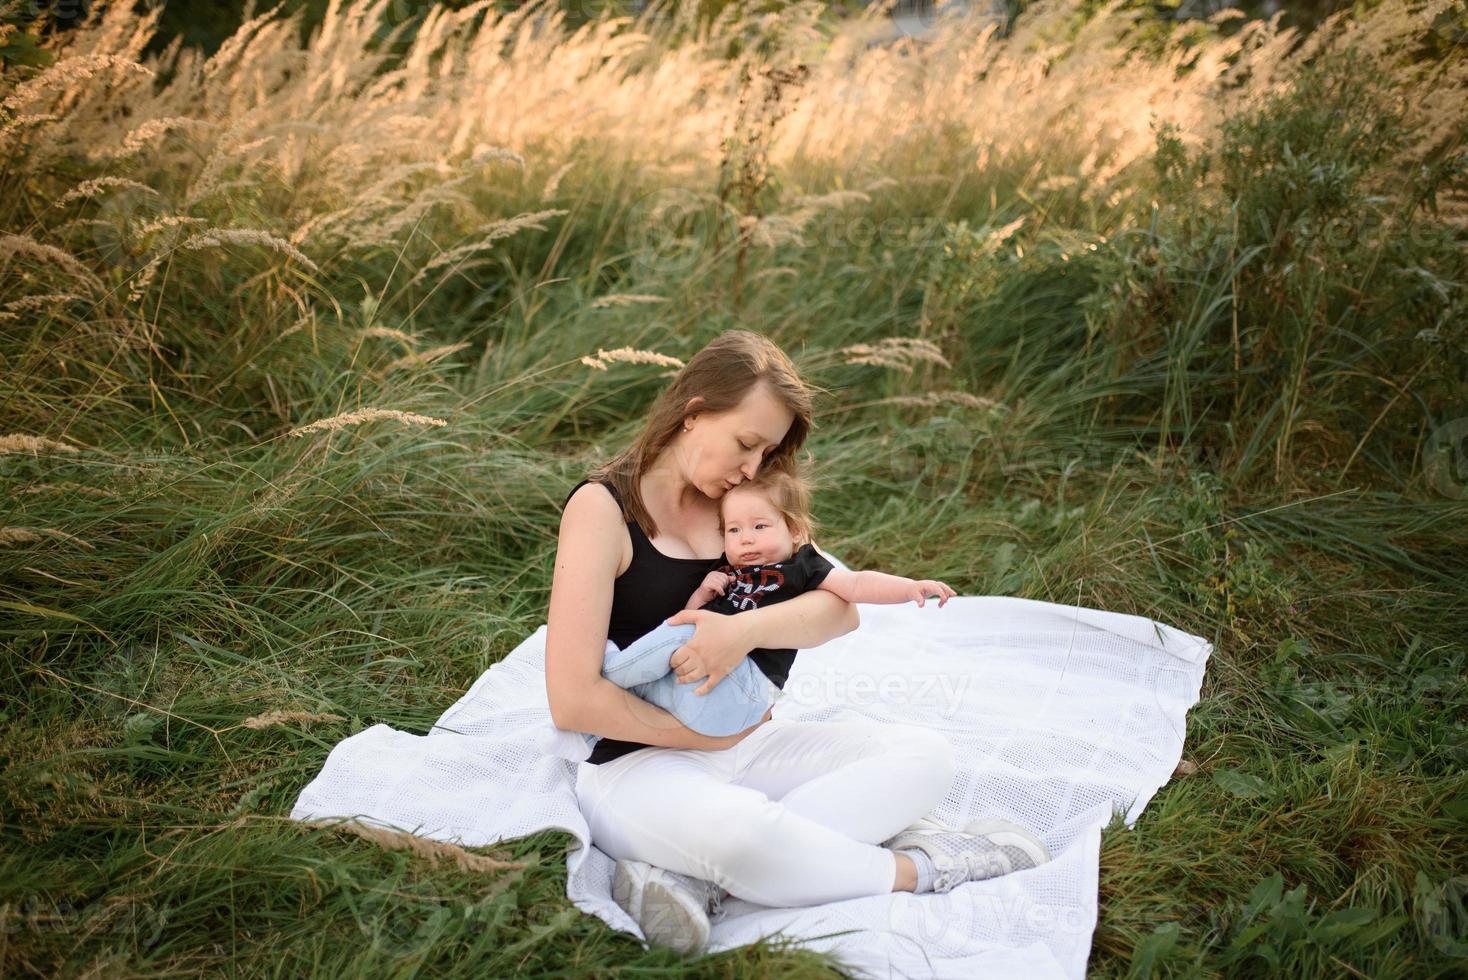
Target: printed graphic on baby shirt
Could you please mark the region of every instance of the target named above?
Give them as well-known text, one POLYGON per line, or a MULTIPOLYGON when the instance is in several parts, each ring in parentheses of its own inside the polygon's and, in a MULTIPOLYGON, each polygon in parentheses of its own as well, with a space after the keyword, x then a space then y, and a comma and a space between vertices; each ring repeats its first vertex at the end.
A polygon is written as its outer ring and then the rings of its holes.
POLYGON ((735 608, 740 611, 758 608, 762 599, 771 593, 778 591, 785 582, 785 576, 779 565, 755 566, 739 569, 726 565, 722 570, 733 577, 723 597, 735 608))
POLYGON ((731 582, 723 595, 717 597, 705 607, 728 614, 769 606, 819 586, 833 566, 810 545, 805 543, 790 558, 783 562, 738 568, 726 562, 718 569, 731 577, 731 582))
MULTIPOLYGON (((736 568, 728 562, 725 554, 718 570, 731 576, 732 582, 724 595, 717 596, 702 608, 730 616, 746 609, 763 608, 787 600, 819 586, 835 566, 806 542, 785 562, 736 568)), ((755 648, 747 656, 777 688, 783 688, 797 655, 795 648, 755 648)))

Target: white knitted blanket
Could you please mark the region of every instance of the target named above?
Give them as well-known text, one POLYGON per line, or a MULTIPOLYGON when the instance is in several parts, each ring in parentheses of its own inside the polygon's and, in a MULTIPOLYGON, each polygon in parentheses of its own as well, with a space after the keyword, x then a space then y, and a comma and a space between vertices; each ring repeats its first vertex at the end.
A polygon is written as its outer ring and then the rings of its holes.
MULTIPOLYGON (((800 651, 773 716, 815 720, 859 718, 932 726, 949 737, 958 749, 959 776, 934 815, 955 826, 983 813, 1016 821, 1043 837, 1054 858, 1046 865, 994 879, 964 883, 945 895, 894 893, 801 908, 768 908, 731 899, 711 935, 711 952, 774 936, 835 953, 852 977, 1084 977, 1096 919, 1100 836, 1115 811, 1130 826, 1181 760, 1187 710, 1197 702, 1211 643, 1146 618, 1026 599, 958 596, 940 607, 861 605, 861 627, 821 647, 800 651)), ((613 861, 592 844, 573 792, 576 763, 545 751, 544 625, 488 670, 424 737, 377 724, 341 741, 291 810, 297 821, 342 817, 475 847, 556 827, 575 835, 581 846, 568 854, 568 897, 580 909, 641 938, 641 931, 609 896, 613 861)))

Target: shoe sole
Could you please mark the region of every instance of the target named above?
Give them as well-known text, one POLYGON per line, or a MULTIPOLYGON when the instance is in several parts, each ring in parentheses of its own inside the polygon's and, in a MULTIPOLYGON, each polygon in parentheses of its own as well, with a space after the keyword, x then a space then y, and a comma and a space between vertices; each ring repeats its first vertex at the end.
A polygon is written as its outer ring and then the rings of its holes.
POLYGON ((675 949, 680 953, 689 954, 702 951, 707 944, 709 933, 709 922, 706 912, 690 907, 682 893, 667 887, 657 880, 647 881, 636 873, 628 862, 618 861, 613 875, 612 894, 614 901, 635 919, 649 942, 675 949))

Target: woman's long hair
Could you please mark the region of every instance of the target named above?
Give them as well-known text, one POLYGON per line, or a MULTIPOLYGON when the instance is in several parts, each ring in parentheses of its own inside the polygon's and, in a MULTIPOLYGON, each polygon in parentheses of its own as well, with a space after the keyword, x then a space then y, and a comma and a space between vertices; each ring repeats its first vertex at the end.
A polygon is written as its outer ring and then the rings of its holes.
POLYGON ((760 334, 738 329, 721 332, 687 362, 650 410, 643 431, 633 444, 606 462, 594 468, 588 479, 612 483, 622 501, 625 518, 636 522, 650 539, 659 533, 640 495, 640 477, 677 434, 686 415, 701 412, 723 412, 735 408, 756 383, 764 383, 775 398, 791 411, 795 417, 781 442, 767 455, 759 468, 773 467, 793 474, 797 471, 796 457, 813 426, 813 388, 801 380, 795 366, 777 344, 760 334), (690 411, 687 403, 696 396, 702 403, 690 411))

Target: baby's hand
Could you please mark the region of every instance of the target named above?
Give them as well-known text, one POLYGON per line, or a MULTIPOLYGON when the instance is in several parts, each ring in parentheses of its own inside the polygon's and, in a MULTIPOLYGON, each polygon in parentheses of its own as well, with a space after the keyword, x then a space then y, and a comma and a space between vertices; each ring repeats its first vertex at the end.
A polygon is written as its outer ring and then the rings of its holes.
POLYGON ((940 608, 945 604, 948 598, 956 595, 956 591, 943 582, 936 580, 916 580, 913 586, 909 598, 915 600, 920 607, 924 606, 926 597, 933 595, 938 595, 940 608))
POLYGON ((695 593, 689 608, 697 608, 706 604, 724 593, 729 584, 732 580, 732 576, 720 571, 711 571, 707 575, 695 593))

